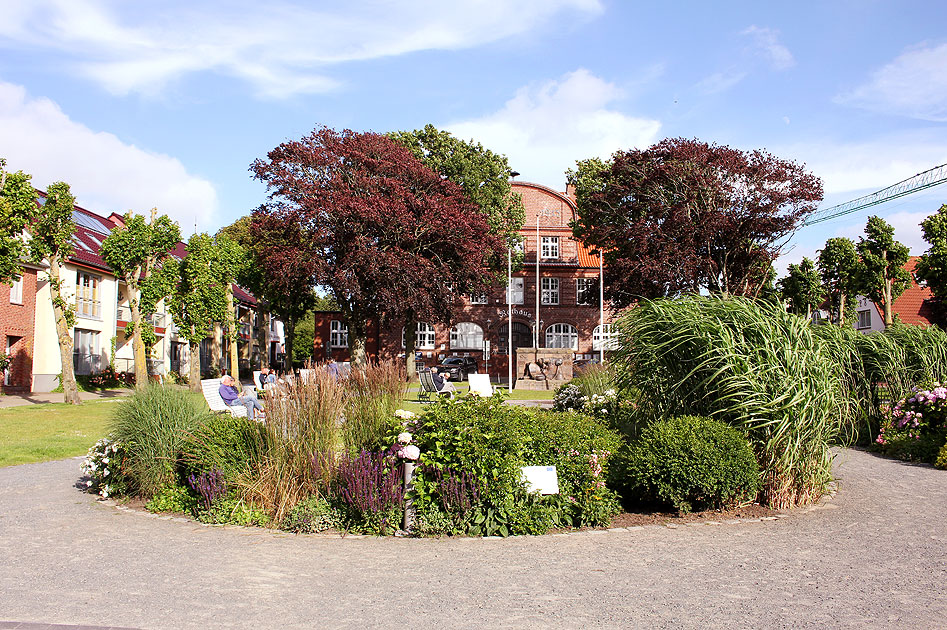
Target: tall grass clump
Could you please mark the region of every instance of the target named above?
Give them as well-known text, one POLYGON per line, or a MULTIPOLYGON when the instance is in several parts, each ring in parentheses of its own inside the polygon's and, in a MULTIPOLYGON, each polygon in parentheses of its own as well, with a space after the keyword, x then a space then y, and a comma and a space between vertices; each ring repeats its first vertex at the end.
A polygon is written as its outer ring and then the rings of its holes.
POLYGON ((619 347, 615 354, 621 383, 639 388, 643 402, 658 419, 681 415, 700 415, 718 419, 744 429, 759 459, 762 479, 761 500, 779 510, 817 500, 832 477, 831 449, 849 412, 843 388, 835 374, 835 364, 821 339, 815 336, 806 319, 785 313, 778 305, 757 304, 743 298, 694 297, 645 301, 618 321, 619 347))
POLYGON ((266 401, 266 419, 262 437, 261 456, 237 482, 247 503, 259 504, 271 519, 280 523, 291 508, 304 499, 324 493, 332 479, 336 452, 342 447, 342 422, 346 397, 346 384, 337 381, 323 370, 314 370, 308 379, 298 379, 281 394, 273 396, 266 401))
POLYGON ((363 367, 353 367, 349 376, 345 381, 346 398, 345 409, 345 419, 342 429, 344 443, 349 455, 356 456, 363 450, 374 451, 383 450, 389 446, 385 441, 386 437, 394 427, 394 411, 400 407, 406 393, 407 387, 403 367, 391 361, 385 361, 363 367))
POLYGON ((613 369, 609 365, 603 364, 590 364, 582 373, 572 379, 569 384, 576 386, 584 397, 590 398, 594 395, 602 395, 609 390, 616 390, 616 376, 613 369))
POLYGON ((182 448, 188 436, 192 434, 212 416, 201 396, 170 387, 153 385, 136 392, 131 398, 119 404, 110 425, 110 435, 123 446, 127 455, 122 473, 126 478, 129 492, 149 499, 166 485, 176 480, 176 470, 182 448))

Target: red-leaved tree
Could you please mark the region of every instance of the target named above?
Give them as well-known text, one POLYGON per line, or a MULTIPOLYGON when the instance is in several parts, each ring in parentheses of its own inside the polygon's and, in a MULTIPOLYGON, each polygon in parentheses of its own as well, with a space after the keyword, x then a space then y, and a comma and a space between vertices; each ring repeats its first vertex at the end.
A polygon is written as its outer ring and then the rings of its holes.
POLYGON ((645 150, 618 151, 607 164, 597 159, 580 162, 576 171, 568 173, 570 182, 577 187, 578 217, 573 226, 577 238, 605 253, 605 294, 618 306, 627 305, 642 297, 650 298, 706 290, 718 294, 755 296, 765 283, 772 263, 792 234, 823 197, 821 181, 798 164, 761 151, 746 151, 681 138, 665 140, 645 150))
POLYGON ((255 211, 252 229, 259 240, 276 245, 281 239, 290 244, 279 250, 266 248, 262 264, 273 273, 285 272, 288 266, 311 272, 312 283, 329 287, 348 324, 352 361, 363 365, 369 321, 375 319, 382 325, 415 317, 420 321, 449 321, 462 304, 462 294, 483 292, 491 280, 488 260, 505 252, 503 240, 492 234, 485 216, 467 200, 460 187, 425 167, 406 147, 380 134, 316 128, 308 137, 281 144, 250 167, 253 174, 268 186, 269 201, 255 211), (283 262, 267 261, 277 254, 283 262))

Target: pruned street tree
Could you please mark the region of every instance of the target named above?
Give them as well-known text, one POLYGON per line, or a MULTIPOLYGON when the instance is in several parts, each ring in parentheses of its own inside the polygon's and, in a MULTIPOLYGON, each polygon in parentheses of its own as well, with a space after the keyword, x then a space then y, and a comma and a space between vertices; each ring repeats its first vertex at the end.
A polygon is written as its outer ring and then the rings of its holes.
POLYGON ((155 312, 158 302, 166 296, 169 289, 166 275, 158 273, 162 264, 180 239, 180 229, 166 214, 158 217, 154 208, 149 222, 144 217, 130 212, 123 216, 124 225, 116 228, 103 242, 101 250, 103 259, 121 280, 125 281, 131 318, 125 333, 132 329, 136 388, 145 388, 148 383, 147 356, 155 340, 153 328, 147 318, 155 312))
MULTIPOLYGON (((477 142, 460 140, 448 132, 439 130, 429 124, 422 129, 389 133, 390 137, 409 148, 416 158, 433 171, 460 186, 468 201, 476 205, 487 220, 492 234, 501 237, 508 248, 512 248, 518 240, 518 233, 525 220, 525 211, 520 197, 512 192, 510 181, 511 171, 506 157, 492 152, 477 142)), ((412 378, 416 371, 415 354, 418 318, 417 314, 409 310, 405 316, 404 328, 406 369, 407 377, 412 378)), ((490 261, 491 268, 506 278, 506 257, 500 256, 490 261)))
POLYGON ((189 343, 189 389, 195 392, 200 392, 200 344, 210 333, 215 322, 223 320, 226 316, 227 302, 226 292, 219 280, 215 269, 217 253, 213 240, 207 234, 195 234, 189 240, 186 247, 187 254, 180 262, 172 258, 165 261, 160 273, 168 278, 172 289, 168 300, 172 319, 178 330, 178 334, 189 343))
POLYGON ((18 280, 21 275, 21 264, 27 256, 28 250, 24 232, 36 217, 38 212, 36 201, 36 194, 30 182, 30 175, 19 171, 11 173, 6 170, 6 160, 0 158, 0 284, 18 280))
POLYGON ((366 363, 366 342, 369 324, 373 319, 381 325, 415 316, 419 321, 449 321, 462 304, 462 294, 482 293, 490 283, 489 261, 506 253, 504 241, 493 233, 485 215, 467 199, 459 185, 427 168, 403 145, 383 135, 320 128, 300 140, 283 143, 251 166, 252 173, 269 187, 269 201, 255 211, 253 228, 261 239, 273 239, 264 232, 297 229, 299 249, 287 264, 304 265, 313 272, 311 286, 328 286, 348 324, 351 359, 358 364, 366 363))
POLYGON ((860 237, 857 250, 861 259, 859 287, 861 292, 882 308, 886 328, 893 325, 892 304, 906 289, 910 284, 910 277, 904 266, 908 261, 910 253, 909 248, 894 239, 894 228, 880 217, 872 215, 867 221, 864 237, 860 237))
POLYGON ((827 239, 824 247, 818 251, 817 265, 822 283, 829 303, 830 321, 840 326, 844 326, 854 313, 855 301, 858 292, 861 273, 861 263, 854 242, 850 239, 841 237, 827 239))
POLYGON ((73 337, 71 329, 75 325, 76 315, 74 298, 66 294, 63 281, 63 266, 74 251, 73 238, 75 227, 73 216, 75 200, 67 184, 58 182, 48 186, 43 208, 29 228, 31 238, 29 243, 31 256, 36 263, 45 259, 49 267, 47 273, 62 367, 62 386, 66 403, 80 404, 73 362, 73 337))
POLYGON ((938 323, 943 328, 947 323, 947 204, 944 204, 933 214, 928 217, 920 224, 925 241, 929 244, 929 248, 919 259, 916 266, 916 275, 919 281, 924 282, 930 290, 932 294, 931 302, 935 312, 938 323))
POLYGON ((824 294, 821 279, 811 259, 804 257, 800 264, 789 264, 787 277, 781 278, 778 284, 781 299, 787 303, 791 312, 811 319, 813 312, 824 299, 824 294))
POLYGON ((228 347, 228 355, 231 375, 239 381, 239 355, 237 342, 239 337, 239 324, 237 316, 233 288, 233 283, 238 281, 244 275, 244 268, 251 264, 250 253, 235 240, 222 231, 215 238, 216 255, 214 269, 218 283, 224 288, 226 297, 226 310, 221 323, 225 329, 225 336, 229 342, 228 347))
POLYGON ((605 296, 620 308, 640 299, 706 291, 723 295, 757 296, 767 282, 770 266, 804 218, 814 210, 822 196, 822 182, 799 164, 761 151, 743 151, 693 140, 677 138, 663 141, 647 149, 616 152, 609 161, 587 160, 578 162, 576 170, 567 172, 569 183, 576 187, 578 215, 573 227, 576 237, 591 247, 605 252, 605 296))

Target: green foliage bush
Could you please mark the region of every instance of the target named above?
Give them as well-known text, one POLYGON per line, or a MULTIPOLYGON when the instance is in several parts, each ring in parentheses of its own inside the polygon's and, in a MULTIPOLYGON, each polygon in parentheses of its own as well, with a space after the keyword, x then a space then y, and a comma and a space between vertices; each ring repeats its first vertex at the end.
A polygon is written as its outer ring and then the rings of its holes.
POLYGON ((172 482, 161 489, 146 503, 145 508, 149 511, 156 513, 175 513, 196 514, 201 501, 186 487, 176 482, 172 482))
POLYGON ((336 526, 338 521, 338 516, 332 506, 325 498, 318 496, 313 496, 299 503, 291 509, 281 525, 282 529, 296 533, 314 533, 321 532, 336 526))
POLYGON ((578 413, 534 411, 503 405, 502 396, 487 399, 443 400, 430 405, 416 423, 414 439, 422 451, 414 491, 421 529, 431 533, 468 533, 474 535, 500 535, 542 533, 555 526, 605 525, 618 510, 616 495, 604 485, 605 462, 620 447, 620 437, 595 419, 578 413), (540 497, 526 492, 520 468, 529 465, 557 466, 560 496, 540 497))
POLYGON ((212 415, 201 397, 175 388, 153 385, 136 392, 126 401, 119 404, 110 425, 110 435, 124 447, 126 455, 123 471, 128 483, 128 490, 135 495, 150 498, 177 478, 177 467, 187 436, 194 434, 200 426, 210 420, 212 415))
POLYGON ((947 441, 941 448, 934 463, 935 467, 943 470, 947 470, 947 441))
POLYGON ((227 524, 243 526, 255 526, 264 527, 270 524, 270 519, 262 509, 247 502, 235 492, 230 492, 212 503, 209 509, 198 508, 197 517, 201 522, 215 524, 227 524))
POLYGON ((630 494, 645 501, 658 501, 685 513, 692 510, 723 508, 754 499, 759 491, 759 468, 752 450, 742 432, 719 421, 693 416, 682 416, 656 422, 644 430, 640 440, 629 448, 622 458, 619 481, 627 487, 630 494))
POLYGON ((216 469, 222 472, 226 481, 232 483, 261 457, 265 438, 264 434, 265 430, 262 425, 242 417, 233 417, 228 414, 219 414, 211 417, 187 437, 182 447, 183 474, 185 478, 192 474, 198 474, 216 469))

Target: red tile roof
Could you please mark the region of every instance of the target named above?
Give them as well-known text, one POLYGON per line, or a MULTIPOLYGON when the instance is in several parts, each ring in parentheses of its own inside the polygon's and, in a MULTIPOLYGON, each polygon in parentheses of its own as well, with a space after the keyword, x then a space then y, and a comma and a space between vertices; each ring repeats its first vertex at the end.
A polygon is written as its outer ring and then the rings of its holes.
POLYGON ((579 267, 584 268, 593 268, 597 269, 599 266, 599 254, 592 254, 592 250, 582 243, 577 241, 578 257, 579 267))
POLYGON ((919 257, 915 256, 909 259, 905 266, 910 276, 910 285, 903 294, 894 300, 892 304, 892 313, 897 315, 903 323, 915 325, 931 325, 933 321, 933 312, 929 300, 933 296, 929 288, 918 285, 915 275, 915 270, 919 257))

